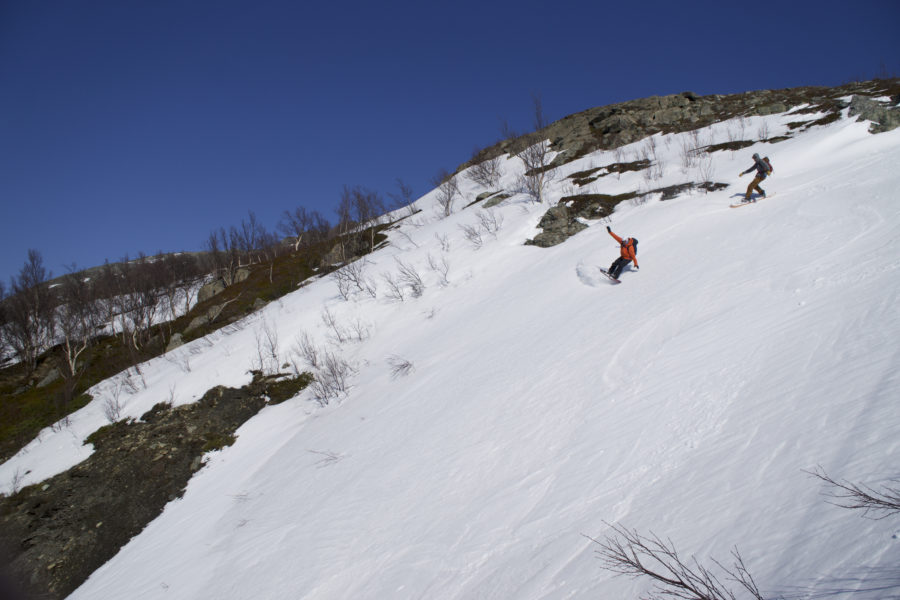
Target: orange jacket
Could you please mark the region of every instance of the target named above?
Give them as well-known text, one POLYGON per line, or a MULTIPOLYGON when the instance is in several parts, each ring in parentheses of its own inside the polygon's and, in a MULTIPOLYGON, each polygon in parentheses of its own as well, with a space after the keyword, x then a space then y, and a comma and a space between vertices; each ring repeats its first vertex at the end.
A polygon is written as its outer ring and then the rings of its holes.
POLYGON ((610 230, 608 230, 611 236, 619 242, 620 246, 621 257, 633 261, 636 267, 640 267, 639 266, 634 249, 632 238, 628 238, 624 240, 610 230))

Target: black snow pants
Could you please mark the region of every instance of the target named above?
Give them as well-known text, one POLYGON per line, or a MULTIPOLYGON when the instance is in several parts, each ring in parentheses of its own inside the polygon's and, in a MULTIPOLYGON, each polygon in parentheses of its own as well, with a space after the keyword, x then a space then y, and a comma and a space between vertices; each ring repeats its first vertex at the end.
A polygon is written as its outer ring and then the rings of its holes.
POLYGON ((618 257, 612 264, 608 272, 612 277, 618 279, 620 274, 624 267, 631 263, 631 260, 622 257, 618 257))

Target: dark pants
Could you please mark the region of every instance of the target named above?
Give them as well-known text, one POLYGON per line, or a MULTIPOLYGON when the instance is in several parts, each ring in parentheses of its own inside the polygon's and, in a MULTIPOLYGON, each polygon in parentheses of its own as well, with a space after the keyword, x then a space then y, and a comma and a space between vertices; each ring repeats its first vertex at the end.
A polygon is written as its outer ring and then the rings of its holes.
POLYGON ((751 196, 754 189, 758 191, 761 196, 765 196, 765 192, 759 185, 766 177, 757 175, 751 182, 748 187, 745 194, 745 200, 749 200, 751 196))
POLYGON ((620 257, 612 263, 608 272, 612 277, 618 279, 619 275, 625 266, 627 266, 632 260, 620 257))

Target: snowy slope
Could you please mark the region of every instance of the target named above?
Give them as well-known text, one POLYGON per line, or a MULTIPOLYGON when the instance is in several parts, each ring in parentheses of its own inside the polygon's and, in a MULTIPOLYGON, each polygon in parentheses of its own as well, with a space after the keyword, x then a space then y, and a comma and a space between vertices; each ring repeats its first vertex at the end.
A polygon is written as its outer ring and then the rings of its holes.
MULTIPOLYGON (((70 597, 74 599, 243 598, 635 598, 651 584, 604 572, 588 535, 601 540, 615 523, 671 539, 685 556, 726 561, 735 544, 764 592, 795 598, 900 598, 900 521, 868 520, 824 502, 821 483, 803 472, 820 465, 831 475, 878 486, 896 477, 900 452, 900 310, 900 130, 873 136, 865 124, 845 119, 780 143, 715 154, 714 179, 733 183, 726 191, 620 205, 610 222, 615 232, 640 238, 640 272, 625 270, 622 286, 611 286, 595 270, 610 263, 619 250, 601 222, 550 250, 524 246, 546 208, 516 196, 495 210, 504 226, 478 250, 467 242, 459 225, 477 225, 476 206, 438 219, 434 192, 418 201, 423 211, 392 232, 392 244, 368 258, 367 272, 380 289, 378 297, 339 298, 334 280, 325 278, 270 305, 241 324, 184 347, 144 367, 147 388, 125 398, 125 414, 136 417, 172 393, 177 403, 191 402, 215 384, 247 384, 263 328, 277 331, 283 361, 302 332, 356 366, 349 395, 322 408, 305 392, 295 400, 266 408, 239 430, 236 444, 215 454, 189 484, 188 491, 70 597), (754 150, 770 156, 777 172, 765 185, 778 196, 736 211, 727 207, 750 180, 738 178, 754 150), (381 274, 398 272, 397 258, 419 270, 427 286, 422 297, 390 302, 381 274), (365 339, 335 344, 321 317, 326 308, 365 339), (449 285, 440 286, 427 255, 447 259, 449 285), (414 365, 408 375, 393 374, 387 359, 400 356, 414 365)), ((102 405, 118 384, 108 380, 92 390, 96 399, 61 433, 48 432, 0 469, 0 482, 38 480, 65 469, 91 451, 79 441, 105 422, 102 405)), ((601 178, 587 191, 612 194, 696 180, 678 162, 682 135, 656 136, 665 174, 654 182, 635 172, 601 178)), ((616 162, 614 153, 598 152, 566 167, 564 174, 616 162)), ((753 118, 750 132, 765 123, 774 136, 797 116, 753 118)), ((731 122, 701 132, 709 144, 726 141, 731 122)), ((518 160, 506 162, 506 183, 515 179, 518 160)), ((553 200, 568 192, 561 178, 549 194, 553 200)), ((639 154, 641 142, 625 149, 625 156, 639 154)), ((482 190, 463 184, 469 198, 482 190)))

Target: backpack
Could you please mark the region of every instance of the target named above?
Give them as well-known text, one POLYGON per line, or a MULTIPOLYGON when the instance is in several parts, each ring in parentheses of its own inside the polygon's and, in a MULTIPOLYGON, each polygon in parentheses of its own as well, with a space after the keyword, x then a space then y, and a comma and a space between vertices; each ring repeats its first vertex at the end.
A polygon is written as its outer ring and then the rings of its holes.
POLYGON ((768 168, 767 173, 769 175, 773 173, 774 169, 771 164, 768 157, 764 157, 764 161, 768 168))

